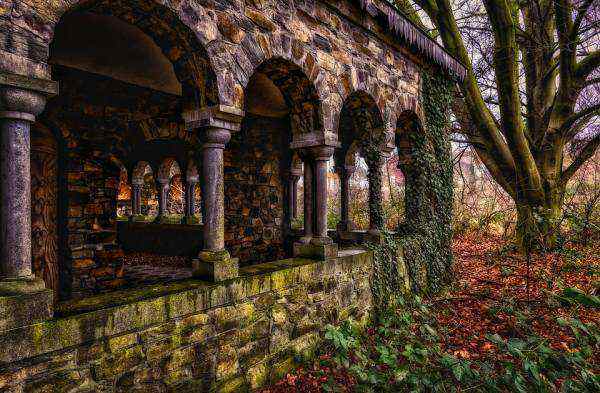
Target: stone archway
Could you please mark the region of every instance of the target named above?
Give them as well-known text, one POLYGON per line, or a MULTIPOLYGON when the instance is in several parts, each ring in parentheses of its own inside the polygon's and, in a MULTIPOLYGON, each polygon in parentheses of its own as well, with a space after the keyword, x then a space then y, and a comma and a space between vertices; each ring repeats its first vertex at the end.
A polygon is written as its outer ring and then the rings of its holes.
POLYGON ((353 225, 349 216, 350 202, 350 178, 356 173, 357 161, 356 156, 359 155, 363 159, 368 169, 367 177, 369 193, 368 199, 369 203, 369 229, 374 232, 384 228, 382 205, 382 169, 387 153, 387 136, 382 114, 373 97, 365 91, 356 91, 349 95, 343 105, 339 118, 339 133, 341 148, 336 154, 336 168, 340 177, 340 182, 342 187, 341 196, 341 211, 342 215, 338 229, 342 232, 352 231, 353 225))

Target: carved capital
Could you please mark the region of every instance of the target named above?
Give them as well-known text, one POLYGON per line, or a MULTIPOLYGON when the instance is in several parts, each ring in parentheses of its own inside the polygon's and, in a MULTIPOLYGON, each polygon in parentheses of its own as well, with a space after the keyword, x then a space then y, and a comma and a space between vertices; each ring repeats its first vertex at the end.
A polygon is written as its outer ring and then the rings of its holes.
POLYGON ((58 93, 58 84, 54 81, 31 78, 14 74, 0 73, 0 117, 5 118, 13 118, 25 120, 33 122, 36 116, 40 114, 44 109, 47 98, 58 93))
POLYGON ((190 130, 210 128, 221 128, 235 133, 241 129, 241 123, 244 116, 244 112, 234 107, 221 105, 211 107, 204 108, 197 110, 189 111, 182 114, 183 119, 185 120, 186 126, 190 130))
POLYGON ((205 128, 204 135, 204 140, 203 149, 210 148, 215 148, 224 149, 226 144, 228 143, 231 138, 231 133, 228 129, 216 127, 209 127, 205 128))
POLYGON ((333 156, 335 148, 331 146, 320 145, 322 146, 314 146, 309 148, 310 154, 316 161, 327 161, 333 156))

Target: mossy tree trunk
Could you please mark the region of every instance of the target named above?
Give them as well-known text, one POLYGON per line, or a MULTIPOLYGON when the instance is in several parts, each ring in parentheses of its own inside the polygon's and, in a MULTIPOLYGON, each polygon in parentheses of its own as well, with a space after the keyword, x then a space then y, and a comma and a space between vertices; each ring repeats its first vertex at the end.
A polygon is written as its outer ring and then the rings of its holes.
MULTIPOLYGON (((582 109, 576 107, 577 99, 587 87, 600 81, 594 74, 600 66, 600 52, 597 48, 578 52, 587 33, 583 32, 587 13, 595 0, 583 0, 576 3, 572 0, 484 0, 485 10, 489 19, 494 47, 492 67, 495 74, 499 113, 499 121, 495 118, 481 92, 471 59, 462 37, 450 0, 414 0, 427 14, 434 24, 446 49, 467 67, 467 77, 460 85, 462 96, 455 101, 454 111, 463 132, 494 179, 514 200, 517 208, 519 240, 524 251, 534 248, 552 248, 555 244, 558 223, 562 215, 563 197, 567 182, 580 167, 593 155, 600 144, 600 132, 588 137, 578 154, 568 166, 564 165, 564 149, 590 121, 600 114, 600 101, 590 103, 582 109), (524 78, 519 75, 524 70, 524 78)), ((417 15, 408 0, 397 0, 397 5, 415 19, 417 15)))

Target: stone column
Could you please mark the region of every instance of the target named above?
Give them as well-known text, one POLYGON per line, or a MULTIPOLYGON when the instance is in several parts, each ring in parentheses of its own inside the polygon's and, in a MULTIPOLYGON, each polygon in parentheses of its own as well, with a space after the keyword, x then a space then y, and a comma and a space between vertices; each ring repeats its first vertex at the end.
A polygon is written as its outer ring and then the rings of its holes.
POLYGON ((0 216, 0 236, 1 242, 0 262, 2 278, 0 280, 0 298, 13 297, 5 304, 11 304, 8 310, 0 310, 0 331, 50 317, 52 313, 52 291, 46 290, 43 281, 32 274, 31 202, 30 127, 45 106, 46 97, 56 93, 57 89, 55 82, 28 78, 16 75, 0 73, 0 193, 1 197, 0 216))
POLYGON ((344 166, 337 167, 341 185, 341 219, 337 226, 337 230, 340 232, 349 232, 354 229, 354 225, 349 216, 350 183, 350 179, 355 171, 355 166, 344 165, 344 166))
POLYGON ((304 224, 303 226, 304 232, 300 242, 306 244, 310 242, 313 236, 314 224, 313 216, 314 210, 314 182, 313 178, 314 170, 314 163, 311 157, 305 157, 303 158, 304 176, 304 199, 303 203, 304 213, 304 224))
POLYGON ((287 221, 291 227, 293 219, 297 218, 297 185, 300 178, 300 173, 293 169, 289 172, 288 179, 288 202, 287 221))
POLYGON ((314 216, 315 226, 315 233, 311 242, 316 245, 331 244, 332 242, 328 235, 327 221, 328 205, 328 188, 327 165, 328 160, 333 156, 334 148, 328 146, 318 147, 310 149, 315 163, 314 173, 315 177, 315 191, 314 189, 315 200, 314 204, 315 208, 314 216))
POLYGON ((294 245, 294 256, 324 259, 334 258, 337 257, 337 245, 333 243, 332 239, 328 237, 327 229, 327 198, 328 194, 327 179, 327 162, 333 154, 334 148, 330 146, 317 146, 309 148, 308 152, 309 159, 304 160, 305 172, 304 170, 305 182, 305 233, 303 239, 294 245))
POLYGON ((230 139, 232 132, 239 131, 243 112, 231 107, 218 106, 198 111, 189 112, 183 115, 190 129, 200 129, 204 142, 202 149, 203 164, 202 169, 203 199, 204 203, 203 230, 203 249, 200 253, 199 258, 194 264, 195 275, 199 277, 213 281, 221 281, 238 276, 238 260, 230 257, 224 242, 225 235, 224 198, 224 167, 223 152, 230 139))
POLYGON ((195 188, 198 182, 197 180, 188 180, 186 183, 185 206, 185 223, 191 225, 198 224, 198 221, 195 216, 195 188))
POLYGON ((160 179, 160 177, 157 181, 157 188, 159 200, 158 206, 159 210, 158 215, 156 219, 157 222, 162 223, 167 222, 168 204, 168 199, 170 187, 170 183, 169 179, 160 179))
POLYGON ((139 216, 142 214, 141 207, 141 195, 142 191, 143 183, 132 182, 132 193, 131 197, 132 209, 132 220, 135 220, 135 216, 139 216))
POLYGON ((369 191, 369 208, 370 226, 369 233, 373 235, 379 235, 384 228, 385 224, 382 202, 383 198, 382 191, 382 186, 383 178, 382 169, 384 161, 383 155, 379 154, 364 154, 368 169, 369 191))

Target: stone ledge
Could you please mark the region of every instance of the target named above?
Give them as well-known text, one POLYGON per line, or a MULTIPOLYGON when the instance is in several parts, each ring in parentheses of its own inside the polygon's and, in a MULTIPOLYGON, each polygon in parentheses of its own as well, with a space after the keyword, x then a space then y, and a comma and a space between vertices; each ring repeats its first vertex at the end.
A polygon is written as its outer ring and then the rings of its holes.
POLYGON ((58 314, 69 315, 0 333, 0 368, 25 359, 78 346, 82 344, 106 339, 129 332, 142 330, 176 319, 200 313, 206 310, 241 303, 245 300, 251 302, 256 296, 272 291, 286 291, 301 282, 306 282, 334 280, 339 275, 369 274, 373 253, 359 250, 341 252, 340 257, 325 262, 303 259, 291 259, 241 268, 239 278, 216 284, 193 280, 166 285, 157 285, 146 288, 101 295, 58 306, 58 314))

